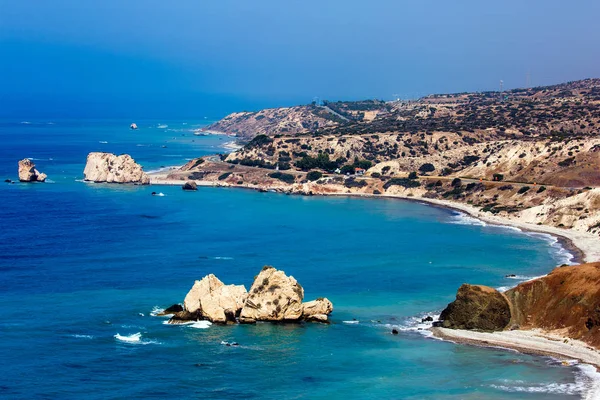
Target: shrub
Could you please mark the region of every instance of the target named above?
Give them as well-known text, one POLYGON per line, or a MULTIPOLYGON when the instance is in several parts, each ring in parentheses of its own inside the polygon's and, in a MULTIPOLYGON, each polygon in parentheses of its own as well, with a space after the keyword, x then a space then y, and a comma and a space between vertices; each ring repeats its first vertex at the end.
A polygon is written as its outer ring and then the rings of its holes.
POLYGON ((345 187, 350 188, 360 188, 366 186, 367 184, 368 183, 363 180, 355 180, 355 178, 349 178, 345 180, 344 185, 345 187))
POLYGON ((341 173, 345 175, 346 174, 353 174, 355 170, 355 167, 351 165, 344 165, 341 169, 341 173))
POLYGON ((501 191, 512 190, 514 187, 511 185, 504 185, 500 187, 497 189, 501 191))
POLYGON ((501 174, 495 173, 497 174, 493 174, 493 181, 502 181, 504 179, 504 175, 502 174, 501 174))
POLYGON ((523 194, 530 190, 530 187, 528 186, 524 186, 520 188, 517 193, 519 194, 523 194))
POLYGON ((393 178, 389 180, 383 185, 384 189, 387 189, 392 186, 395 185, 401 186, 407 188, 413 188, 420 187, 421 185, 419 181, 413 179, 405 178, 393 178))
POLYGON ((429 163, 425 163, 419 167, 419 171, 422 173, 432 172, 435 171, 435 167, 433 164, 429 163))
POLYGON ((267 136, 263 134, 262 135, 258 135, 249 142, 245 147, 247 149, 251 149, 256 147, 260 147, 266 145, 267 145, 273 142, 273 139, 272 139, 267 136))
POLYGON ((223 180, 230 176, 231 174, 231 172, 226 172, 222 174, 218 177, 218 180, 223 180))
POLYGON ((413 171, 414 172, 410 172, 408 176, 408 179, 412 180, 417 179, 417 173, 413 171))
POLYGON ((541 193, 545 191, 546 189, 546 187, 545 186, 541 186, 538 190, 537 193, 541 193))
POLYGON ((289 184, 293 184, 295 181, 295 176, 290 174, 278 172, 275 172, 268 175, 268 176, 272 178, 277 179, 289 184))
POLYGON ((563 167, 567 167, 574 163, 574 157, 570 157, 558 163, 559 166, 563 167))
POLYGON ((460 178, 454 178, 451 183, 451 186, 456 187, 460 187, 462 184, 462 182, 460 178))
POLYGON ((381 174, 376 172, 375 172, 370 175, 374 178, 380 178, 381 176, 381 174))
POLYGON ((321 178, 322 177, 322 173, 318 171, 310 171, 306 176, 309 181, 315 181, 321 178))

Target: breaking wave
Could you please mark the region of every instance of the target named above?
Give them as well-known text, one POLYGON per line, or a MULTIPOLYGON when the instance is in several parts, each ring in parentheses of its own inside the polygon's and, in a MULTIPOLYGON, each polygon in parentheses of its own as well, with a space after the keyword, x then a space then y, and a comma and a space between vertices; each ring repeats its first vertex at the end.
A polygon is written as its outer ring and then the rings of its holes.
POLYGON ((159 344, 158 342, 151 340, 142 340, 142 334, 139 332, 128 336, 122 335, 121 336, 118 332, 114 337, 116 339, 122 342, 132 344, 144 344, 142 345, 151 344, 159 344))

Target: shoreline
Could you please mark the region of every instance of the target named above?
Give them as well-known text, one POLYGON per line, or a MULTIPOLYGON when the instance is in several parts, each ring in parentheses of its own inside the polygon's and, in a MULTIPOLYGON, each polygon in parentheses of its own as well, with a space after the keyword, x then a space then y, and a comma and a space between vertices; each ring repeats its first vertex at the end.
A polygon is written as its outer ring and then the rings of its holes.
MULTIPOLYGON (((317 192, 314 196, 334 196, 397 199, 416 202, 422 202, 432 206, 466 214, 470 216, 493 226, 517 228, 524 232, 547 234, 555 238, 563 249, 571 254, 571 262, 578 264, 589 262, 600 261, 600 239, 590 234, 569 229, 562 229, 545 225, 536 225, 507 218, 490 215, 485 215, 478 209, 469 205, 451 201, 393 194, 341 193, 332 193, 322 194, 317 192)), ((197 186, 210 187, 220 187, 259 190, 263 187, 248 184, 244 186, 232 185, 225 183, 201 180, 195 180, 197 186)), ((182 185, 184 181, 168 179, 164 172, 149 174, 152 185, 160 185, 171 186, 182 185)), ((272 188, 277 191, 282 189, 278 187, 272 188)))
POLYGON ((435 338, 460 344, 464 344, 482 347, 510 349, 526 354, 551 357, 564 361, 577 360, 582 363, 592 365, 600 371, 600 351, 581 341, 537 330, 523 330, 488 332, 483 332, 443 328, 436 327, 430 329, 435 338))

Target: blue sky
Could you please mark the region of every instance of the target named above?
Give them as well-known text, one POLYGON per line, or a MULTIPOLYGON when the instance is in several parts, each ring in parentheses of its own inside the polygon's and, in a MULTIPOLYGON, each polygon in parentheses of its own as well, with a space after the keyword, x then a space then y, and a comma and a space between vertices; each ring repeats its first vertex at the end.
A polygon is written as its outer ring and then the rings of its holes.
POLYGON ((271 105, 308 102, 315 96, 328 99, 390 98, 397 93, 406 98, 434 93, 496 89, 501 78, 507 88, 525 86, 528 71, 534 86, 600 76, 600 23, 600 2, 583 0, 575 2, 544 0, 488 2, 482 1, 323 0, 285 1, 119 0, 0 0, 0 102, 4 111, 27 113, 34 109, 68 109, 75 104, 106 111, 129 106, 138 110, 192 113, 199 109, 215 113, 221 104, 228 108, 253 108, 271 105))

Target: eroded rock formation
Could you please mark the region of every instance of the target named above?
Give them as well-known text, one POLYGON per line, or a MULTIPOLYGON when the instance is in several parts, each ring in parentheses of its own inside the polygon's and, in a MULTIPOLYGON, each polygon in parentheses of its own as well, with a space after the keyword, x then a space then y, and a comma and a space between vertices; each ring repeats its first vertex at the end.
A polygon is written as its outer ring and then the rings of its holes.
POLYGON ((490 331, 502 330, 509 324, 511 316, 510 306, 507 300, 501 293, 494 289, 486 286, 480 286, 464 284, 459 289, 456 296, 456 300, 448 305, 446 309, 441 313, 440 318, 443 322, 442 326, 446 328, 479 330, 490 331))
POLYGON ((240 318, 240 322, 245 323, 250 323, 258 321, 273 321, 296 320, 301 319, 303 310, 302 302, 304 295, 304 291, 301 285, 291 276, 286 276, 284 272, 266 265, 255 279, 241 313, 240 318))
POLYGON ((218 323, 234 322, 239 314, 247 297, 247 293, 246 288, 242 285, 224 285, 215 275, 211 274, 206 276, 201 281, 196 281, 189 293, 186 296, 184 300, 184 310, 203 319, 218 323))
POLYGON ((88 155, 86 165, 84 171, 84 180, 95 182, 118 183, 134 183, 146 185, 150 183, 150 179, 139 164, 130 156, 126 154, 118 156, 111 153, 93 152, 88 155))
POLYGON ((459 288, 456 300, 448 305, 440 316, 441 326, 449 328, 494 331, 508 329, 541 329, 547 332, 581 340, 600 349, 600 262, 572 266, 558 267, 546 276, 522 283, 504 293, 500 293, 493 288, 482 286, 463 285, 459 288))
POLYGON ((43 182, 47 179, 47 175, 38 171, 35 167, 35 164, 29 159, 23 159, 18 162, 18 168, 19 180, 22 182, 43 182))
POLYGON ((258 321, 304 321, 328 322, 328 317, 333 310, 333 305, 328 299, 322 298, 302 304, 304 293, 302 286, 291 276, 287 276, 284 272, 266 265, 255 279, 249 292, 241 285, 226 285, 212 274, 205 276, 201 281, 196 281, 192 288, 185 297, 182 309, 171 306, 173 316, 169 322, 173 324, 198 320, 208 320, 215 323, 254 323, 258 321))

